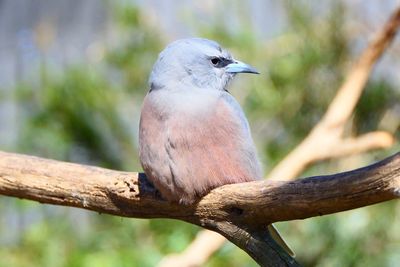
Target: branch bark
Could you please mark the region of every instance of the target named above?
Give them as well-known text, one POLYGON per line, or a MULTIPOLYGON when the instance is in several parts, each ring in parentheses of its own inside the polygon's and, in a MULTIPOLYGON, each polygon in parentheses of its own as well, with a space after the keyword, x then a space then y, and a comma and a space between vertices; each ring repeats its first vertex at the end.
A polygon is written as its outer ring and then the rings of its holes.
POLYGON ((291 182, 261 181, 223 186, 215 189, 194 205, 184 206, 169 203, 161 198, 143 174, 132 172, 124 172, 10 153, 0 152, 0 194, 15 197, 33 200, 42 203, 76 207, 103 213, 126 217, 143 218, 169 218, 182 220, 220 233, 245 251, 262 266, 297 266, 297 263, 272 241, 265 226, 274 222, 308 218, 366 206, 400 197, 400 152, 378 163, 352 171, 325 176, 311 177, 291 182))

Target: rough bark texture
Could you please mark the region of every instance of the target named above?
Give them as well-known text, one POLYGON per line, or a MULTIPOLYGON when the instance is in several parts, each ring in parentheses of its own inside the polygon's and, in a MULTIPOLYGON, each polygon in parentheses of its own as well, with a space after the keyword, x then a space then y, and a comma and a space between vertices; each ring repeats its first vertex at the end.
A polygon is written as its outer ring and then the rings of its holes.
POLYGON ((291 182, 261 181, 223 186, 215 189, 194 205, 184 206, 169 203, 162 199, 143 174, 132 172, 124 172, 15 154, 0 152, 0 194, 4 195, 33 200, 44 203, 76 207, 119 216, 141 218, 170 218, 186 221, 220 233, 245 251, 262 266, 297 266, 296 262, 272 241, 265 226, 274 222, 301 219, 357 208, 397 198, 400 196, 400 153, 396 154, 370 166, 347 172, 324 176, 311 177, 291 182))

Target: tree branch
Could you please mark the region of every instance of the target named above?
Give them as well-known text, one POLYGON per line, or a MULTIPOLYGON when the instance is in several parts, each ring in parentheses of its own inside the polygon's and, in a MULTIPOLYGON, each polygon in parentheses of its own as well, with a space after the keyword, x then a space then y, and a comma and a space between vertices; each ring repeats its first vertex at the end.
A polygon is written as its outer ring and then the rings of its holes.
POLYGON ((311 163, 329 158, 340 157, 375 149, 390 147, 395 142, 392 134, 386 132, 372 133, 362 136, 362 143, 359 137, 346 139, 343 135, 345 126, 348 122, 363 91, 366 83, 373 68, 378 59, 382 56, 388 46, 392 43, 400 25, 400 6, 394 12, 372 42, 368 46, 363 52, 350 71, 346 79, 338 91, 320 122, 316 124, 308 136, 277 165, 270 173, 268 177, 275 180, 289 180, 293 179, 298 175, 311 163), (326 149, 314 149, 317 147, 326 149), (356 149, 348 149, 353 147, 356 149))
POLYGON ((265 226, 274 222, 308 218, 366 206, 400 197, 400 152, 376 164, 348 172, 325 176, 312 177, 292 182, 260 181, 238 184, 226 185, 215 189, 194 205, 184 206, 169 203, 161 198, 143 174, 117 171, 95 167, 44 159, 36 157, 0 152, 0 194, 4 195, 33 200, 43 203, 76 207, 119 216, 139 218, 170 218, 186 221, 220 233, 244 250, 262 266, 273 266, 277 264, 297 267, 297 263, 272 241, 265 226))

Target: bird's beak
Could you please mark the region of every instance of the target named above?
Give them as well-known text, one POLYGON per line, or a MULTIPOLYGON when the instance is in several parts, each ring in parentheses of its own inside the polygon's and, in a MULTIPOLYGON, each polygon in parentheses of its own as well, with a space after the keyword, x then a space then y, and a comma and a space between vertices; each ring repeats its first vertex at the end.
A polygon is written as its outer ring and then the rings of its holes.
POLYGON ((243 62, 236 60, 234 60, 234 61, 226 66, 226 72, 231 73, 248 73, 259 74, 259 73, 256 69, 249 65, 243 62))

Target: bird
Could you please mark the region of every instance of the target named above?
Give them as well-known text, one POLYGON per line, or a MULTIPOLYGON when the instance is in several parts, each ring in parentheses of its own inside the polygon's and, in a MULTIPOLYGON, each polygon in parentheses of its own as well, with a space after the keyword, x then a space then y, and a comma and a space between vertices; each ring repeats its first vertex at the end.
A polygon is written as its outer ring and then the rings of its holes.
POLYGON ((228 84, 237 73, 259 73, 249 65, 234 59, 231 54, 222 49, 220 45, 213 41, 199 38, 190 38, 175 41, 166 47, 160 54, 152 70, 149 81, 150 89, 145 98, 142 108, 139 129, 139 153, 142 166, 146 175, 163 197, 172 202, 177 202, 183 204, 192 204, 214 188, 226 184, 254 181, 261 178, 262 172, 250 131, 248 122, 240 106, 227 89, 228 84))
MULTIPOLYGON (((159 55, 152 69, 149 80, 149 90, 143 101, 139 126, 139 158, 144 171, 149 180, 167 201, 184 205, 194 204, 213 189, 222 185, 254 181, 262 178, 262 169, 251 134, 249 124, 241 107, 228 90, 228 85, 238 73, 260 74, 255 68, 236 59, 216 42, 208 39, 200 38, 187 38, 177 40, 168 45, 159 55)), ((279 234, 271 227, 272 234, 279 234)))

